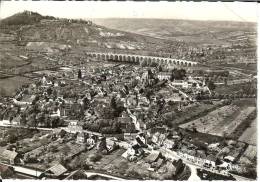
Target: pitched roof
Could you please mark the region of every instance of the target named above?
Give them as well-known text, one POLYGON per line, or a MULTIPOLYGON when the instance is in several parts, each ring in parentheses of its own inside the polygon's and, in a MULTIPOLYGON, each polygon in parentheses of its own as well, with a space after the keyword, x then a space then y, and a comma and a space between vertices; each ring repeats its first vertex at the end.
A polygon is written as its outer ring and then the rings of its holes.
POLYGON ((59 164, 58 164, 54 166, 53 166, 46 171, 49 171, 55 175, 55 176, 59 176, 66 172, 67 170, 63 165, 59 164))
POLYGON ((122 123, 131 123, 132 122, 132 118, 130 117, 118 117, 118 121, 122 123))
POLYGON ((158 157, 160 153, 156 153, 154 152, 152 153, 145 158, 144 160, 147 162, 154 162, 158 157))

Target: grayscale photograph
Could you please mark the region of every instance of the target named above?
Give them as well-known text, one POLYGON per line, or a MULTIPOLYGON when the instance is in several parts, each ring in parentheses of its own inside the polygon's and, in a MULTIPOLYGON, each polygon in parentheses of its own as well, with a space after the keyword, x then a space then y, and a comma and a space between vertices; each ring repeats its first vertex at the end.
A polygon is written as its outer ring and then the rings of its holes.
POLYGON ((230 181, 257 181, 257 23, 260 6, 254 2, 86 2, 68 1, 64 2, 44 1, 1 1, 0 6, 0 181, 8 179, 47 180, 53 179, 64 180, 144 180, 209 181, 215 180, 230 181))

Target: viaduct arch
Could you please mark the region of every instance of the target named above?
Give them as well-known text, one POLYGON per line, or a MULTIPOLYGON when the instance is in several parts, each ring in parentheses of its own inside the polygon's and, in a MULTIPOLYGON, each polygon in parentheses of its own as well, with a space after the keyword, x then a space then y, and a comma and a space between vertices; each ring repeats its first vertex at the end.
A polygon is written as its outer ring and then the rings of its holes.
POLYGON ((140 63, 145 62, 150 64, 153 62, 155 62, 161 64, 177 65, 185 67, 191 67, 196 65, 199 63, 192 61, 183 60, 171 58, 156 57, 152 56, 132 55, 128 54, 104 53, 94 52, 88 52, 87 55, 98 59, 108 60, 111 59, 116 61, 125 62, 140 63))

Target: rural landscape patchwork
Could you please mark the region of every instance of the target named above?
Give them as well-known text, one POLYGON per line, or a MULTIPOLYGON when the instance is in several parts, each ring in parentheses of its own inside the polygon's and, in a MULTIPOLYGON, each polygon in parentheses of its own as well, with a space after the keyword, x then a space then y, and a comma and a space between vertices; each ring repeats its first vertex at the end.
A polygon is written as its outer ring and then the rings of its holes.
POLYGON ((208 180, 236 180, 240 181, 257 180, 257 119, 256 115, 257 79, 257 61, 256 50, 257 24, 253 22, 231 21, 201 21, 197 20, 125 18, 95 19, 81 19, 61 18, 30 11, 22 11, 0 20, 0 179, 47 179, 128 180, 189 180, 193 181, 208 180))

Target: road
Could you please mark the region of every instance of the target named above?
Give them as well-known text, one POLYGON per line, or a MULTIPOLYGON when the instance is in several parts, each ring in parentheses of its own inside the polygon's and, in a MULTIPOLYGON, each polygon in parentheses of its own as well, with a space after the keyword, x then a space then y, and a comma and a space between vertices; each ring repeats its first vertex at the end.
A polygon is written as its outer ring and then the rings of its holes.
POLYGON ((15 128, 19 128, 32 129, 36 129, 46 131, 52 131, 55 129, 53 128, 46 128, 34 127, 20 126, 18 125, 4 124, 3 121, 0 121, 0 127, 6 127, 11 128, 9 127, 15 128))
MULTIPOLYGON (((170 149, 164 149, 162 148, 158 150, 151 150, 153 151, 145 150, 148 152, 156 152, 156 153, 160 152, 167 157, 171 158, 175 160, 182 159, 183 163, 188 166, 190 167, 191 171, 191 178, 190 176, 189 180, 196 181, 201 180, 197 175, 197 170, 198 168, 203 169, 217 174, 224 175, 216 170, 213 170, 203 167, 185 159, 177 155, 178 154, 174 151, 168 150, 170 149)), ((237 175, 227 172, 227 173, 231 175, 239 181, 253 181, 253 179, 246 178, 241 176, 237 175)))
POLYGON ((189 181, 201 181, 200 177, 198 176, 197 175, 197 167, 194 166, 189 164, 185 164, 190 168, 191 171, 191 175, 188 180, 189 181))
POLYGON ((115 180, 127 180, 122 178, 121 178, 113 176, 114 175, 110 175, 98 172, 93 172, 85 171, 84 173, 89 177, 98 175, 99 176, 106 177, 104 178, 109 178, 115 180))

